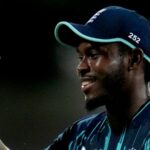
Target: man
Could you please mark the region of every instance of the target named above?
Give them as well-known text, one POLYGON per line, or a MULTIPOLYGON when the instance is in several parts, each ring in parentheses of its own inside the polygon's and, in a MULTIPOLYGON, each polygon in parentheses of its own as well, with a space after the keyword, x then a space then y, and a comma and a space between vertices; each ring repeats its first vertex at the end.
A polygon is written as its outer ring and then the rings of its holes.
POLYGON ((66 22, 60 22, 56 25, 55 34, 56 39, 62 44, 69 45, 75 47, 79 58, 79 63, 77 67, 78 74, 81 81, 81 89, 85 96, 86 107, 88 110, 92 110, 103 105, 106 105, 106 112, 90 116, 75 122, 56 138, 52 144, 46 150, 125 150, 150 150, 150 90, 149 92, 150 82, 150 25, 147 19, 142 16, 135 11, 117 6, 109 6, 99 11, 87 21, 84 25, 66 22))

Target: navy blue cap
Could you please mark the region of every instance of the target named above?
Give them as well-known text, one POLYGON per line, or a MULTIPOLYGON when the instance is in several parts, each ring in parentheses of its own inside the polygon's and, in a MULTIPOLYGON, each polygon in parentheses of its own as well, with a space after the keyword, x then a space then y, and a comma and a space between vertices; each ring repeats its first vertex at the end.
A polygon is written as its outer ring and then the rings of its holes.
POLYGON ((150 22, 143 16, 137 13, 136 11, 125 8, 118 6, 109 6, 102 9, 97 12, 84 24, 79 24, 63 21, 59 22, 56 26, 54 32, 56 40, 60 43, 64 45, 77 46, 81 40, 86 40, 92 42, 102 43, 106 43, 121 42, 133 49, 138 47, 142 49, 144 53, 144 57, 150 64, 150 22))

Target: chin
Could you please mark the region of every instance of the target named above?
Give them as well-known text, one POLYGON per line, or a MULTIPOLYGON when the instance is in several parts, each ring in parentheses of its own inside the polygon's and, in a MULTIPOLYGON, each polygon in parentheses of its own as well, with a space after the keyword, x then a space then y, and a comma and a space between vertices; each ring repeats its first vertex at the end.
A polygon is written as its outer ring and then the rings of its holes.
POLYGON ((86 105, 85 106, 88 111, 90 111, 94 110, 99 107, 105 105, 106 101, 106 96, 102 95, 104 96, 90 97, 85 96, 87 97, 85 97, 86 103, 86 105))

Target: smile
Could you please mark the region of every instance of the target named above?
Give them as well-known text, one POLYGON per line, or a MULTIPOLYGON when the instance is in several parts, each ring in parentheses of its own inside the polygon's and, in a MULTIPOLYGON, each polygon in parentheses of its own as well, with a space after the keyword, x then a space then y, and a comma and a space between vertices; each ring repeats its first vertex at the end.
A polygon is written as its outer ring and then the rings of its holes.
POLYGON ((91 88, 95 82, 97 80, 93 77, 86 77, 82 79, 81 82, 81 90, 84 92, 91 88))

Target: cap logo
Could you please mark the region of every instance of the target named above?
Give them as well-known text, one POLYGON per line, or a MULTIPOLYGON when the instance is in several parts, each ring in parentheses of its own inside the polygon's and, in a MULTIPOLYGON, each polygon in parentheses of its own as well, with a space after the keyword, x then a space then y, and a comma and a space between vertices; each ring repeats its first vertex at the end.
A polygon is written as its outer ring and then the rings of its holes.
POLYGON ((95 14, 93 14, 95 15, 91 17, 87 23, 91 23, 103 12, 107 10, 105 9, 103 9, 99 11, 95 14))
POLYGON ((130 32, 128 36, 128 38, 132 39, 132 40, 138 44, 140 44, 141 39, 136 35, 134 33, 130 32))
POLYGON ((83 145, 81 149, 82 150, 86 150, 86 149, 83 145))

